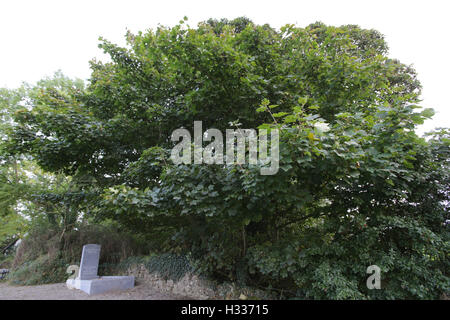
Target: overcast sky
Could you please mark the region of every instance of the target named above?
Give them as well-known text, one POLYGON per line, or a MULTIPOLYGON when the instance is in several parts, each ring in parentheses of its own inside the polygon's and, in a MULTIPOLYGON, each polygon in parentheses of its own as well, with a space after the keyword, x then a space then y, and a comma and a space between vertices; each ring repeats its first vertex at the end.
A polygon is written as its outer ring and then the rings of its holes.
POLYGON ((450 73, 450 47, 448 33, 450 29, 450 0, 409 1, 397 0, 356 1, 350 0, 336 1, 290 1, 278 0, 266 1, 224 0, 220 1, 170 0, 157 1, 71 0, 1 0, 0 5, 0 86, 12 88, 19 86, 23 80, 32 83, 61 69, 67 76, 87 79, 90 74, 88 61, 93 58, 106 59, 97 47, 99 35, 113 42, 123 44, 126 30, 137 31, 155 27, 159 24, 173 26, 186 15, 189 19, 188 24, 194 28, 198 22, 212 18, 232 18, 246 16, 258 24, 268 23, 277 28, 290 22, 303 27, 318 20, 330 25, 357 24, 364 28, 375 29, 384 34, 390 48, 389 56, 415 67, 423 87, 422 106, 434 108, 437 113, 433 120, 428 121, 419 131, 423 132, 439 126, 450 126, 450 114, 447 96, 450 92, 448 77, 450 73))

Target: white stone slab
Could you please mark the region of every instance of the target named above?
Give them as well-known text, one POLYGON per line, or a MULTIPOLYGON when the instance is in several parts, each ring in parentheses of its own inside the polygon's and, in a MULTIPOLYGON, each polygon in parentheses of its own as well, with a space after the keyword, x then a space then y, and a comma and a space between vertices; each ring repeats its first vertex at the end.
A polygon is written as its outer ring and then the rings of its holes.
POLYGON ((72 288, 81 290, 85 292, 90 295, 98 294, 121 290, 126 290, 134 288, 134 283, 135 281, 134 276, 106 276, 104 277, 100 277, 96 279, 85 280, 77 279, 68 279, 66 282, 68 288, 72 288))

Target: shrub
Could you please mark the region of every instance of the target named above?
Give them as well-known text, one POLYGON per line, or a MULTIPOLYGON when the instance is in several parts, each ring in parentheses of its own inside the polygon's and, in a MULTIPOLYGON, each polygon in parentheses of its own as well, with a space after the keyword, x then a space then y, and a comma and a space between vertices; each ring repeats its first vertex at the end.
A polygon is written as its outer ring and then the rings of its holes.
POLYGON ((65 281, 67 278, 66 270, 69 265, 65 260, 47 255, 42 255, 31 261, 26 262, 16 268, 9 274, 8 278, 12 284, 21 285, 35 285, 42 284, 57 283, 65 281))

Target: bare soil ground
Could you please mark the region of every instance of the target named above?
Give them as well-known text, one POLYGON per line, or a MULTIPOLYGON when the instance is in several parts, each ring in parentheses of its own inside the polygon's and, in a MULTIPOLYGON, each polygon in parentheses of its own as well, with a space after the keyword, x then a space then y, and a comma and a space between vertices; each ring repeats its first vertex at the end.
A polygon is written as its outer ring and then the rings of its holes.
POLYGON ((65 283, 31 286, 13 286, 4 282, 0 282, 0 300, 181 300, 190 299, 192 298, 163 293, 152 288, 147 284, 140 284, 130 290, 118 292, 114 292, 90 296, 82 291, 73 289, 68 289, 65 283))

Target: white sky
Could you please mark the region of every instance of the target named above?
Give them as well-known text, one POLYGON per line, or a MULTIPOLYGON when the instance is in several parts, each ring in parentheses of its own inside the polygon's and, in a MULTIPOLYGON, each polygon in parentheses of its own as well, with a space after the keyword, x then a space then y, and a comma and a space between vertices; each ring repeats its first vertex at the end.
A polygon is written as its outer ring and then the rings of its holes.
POLYGON ((319 20, 329 25, 357 24, 364 28, 375 29, 384 34, 390 49, 389 56, 408 64, 414 64, 423 87, 423 107, 433 107, 437 113, 433 120, 426 122, 419 132, 427 131, 435 127, 449 126, 450 112, 447 96, 450 92, 447 79, 450 74, 450 44, 448 34, 450 30, 450 0, 429 0, 425 1, 383 0, 370 1, 354 0, 328 1, 322 0, 294 1, 276 0, 267 1, 223 0, 219 1, 189 0, 181 1, 169 0, 147 1, 129 0, 125 1, 103 0, 42 0, 38 1, 12 0, 1 0, 0 8, 0 86, 12 88, 19 86, 22 81, 34 82, 61 69, 67 76, 87 79, 90 74, 88 61, 94 57, 105 59, 97 45, 99 35, 113 42, 123 44, 126 30, 137 31, 155 27, 159 24, 172 26, 185 16, 189 17, 188 24, 193 27, 199 22, 211 18, 232 18, 246 16, 258 24, 268 23, 277 28, 289 22, 302 27, 319 20))

